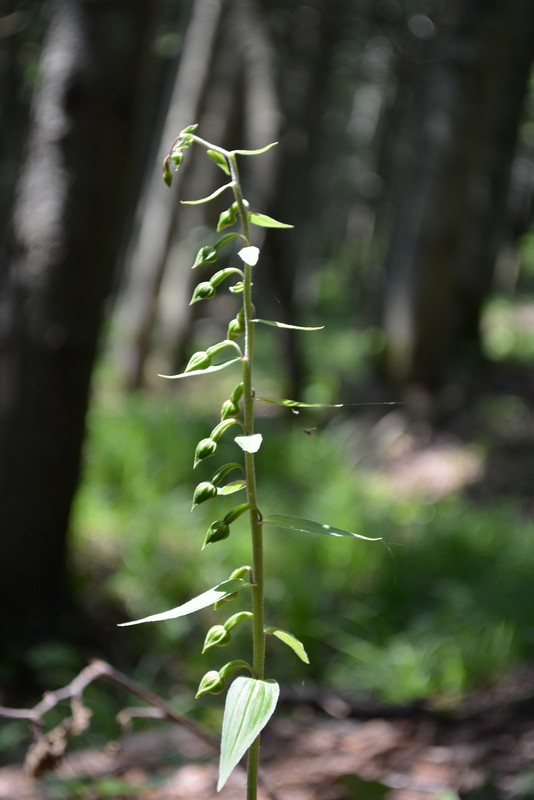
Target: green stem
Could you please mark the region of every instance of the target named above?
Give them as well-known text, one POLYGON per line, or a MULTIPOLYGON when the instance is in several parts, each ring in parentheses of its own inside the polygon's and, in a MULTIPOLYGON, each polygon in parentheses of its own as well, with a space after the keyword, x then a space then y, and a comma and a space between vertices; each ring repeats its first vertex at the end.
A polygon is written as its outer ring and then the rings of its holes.
MULTIPOLYGON (((255 467, 255 458, 253 453, 245 453, 245 464, 247 488, 247 500, 250 505, 249 516, 252 546, 253 579, 252 592, 253 670, 255 679, 264 679, 265 654, 263 532, 262 520, 258 510, 255 467)), ((252 267, 245 263, 243 301, 245 336, 245 343, 243 359, 243 412, 244 432, 248 437, 254 433, 254 392, 252 384, 254 333, 252 293, 252 267)), ((235 154, 229 153, 227 157, 232 178, 234 198, 237 204, 246 246, 250 246, 250 227, 246 205, 242 194, 235 154)), ((250 747, 248 755, 247 788, 247 800, 256 800, 257 789, 260 741, 258 737, 250 747)))

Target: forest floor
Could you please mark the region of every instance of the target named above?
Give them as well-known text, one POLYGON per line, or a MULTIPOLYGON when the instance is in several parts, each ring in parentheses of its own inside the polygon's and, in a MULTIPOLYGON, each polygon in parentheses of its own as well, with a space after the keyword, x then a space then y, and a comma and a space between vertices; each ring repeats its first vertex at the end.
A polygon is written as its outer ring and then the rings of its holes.
MULTIPOLYGON (((352 704, 339 697, 289 698, 277 720, 265 732, 263 747, 263 765, 270 792, 261 789, 260 800, 426 800, 430 798, 476 798, 480 800, 507 798, 526 800, 534 796, 534 670, 524 670, 490 690, 473 694, 452 713, 419 705, 400 707, 352 704)), ((216 796, 223 800, 237 800, 244 796, 244 772, 237 768, 222 793, 215 795, 217 764, 206 746, 180 727, 164 725, 155 730, 129 735, 103 749, 86 749, 67 756, 53 777, 34 780, 26 775, 20 765, 0 768, 0 800, 95 800, 137 798, 141 800, 202 800, 216 796)))

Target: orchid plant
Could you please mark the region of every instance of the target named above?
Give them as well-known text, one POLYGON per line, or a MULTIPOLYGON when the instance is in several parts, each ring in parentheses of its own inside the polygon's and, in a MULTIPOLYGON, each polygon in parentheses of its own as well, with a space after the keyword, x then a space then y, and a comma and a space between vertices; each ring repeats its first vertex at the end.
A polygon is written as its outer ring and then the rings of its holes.
POLYGON ((224 692, 229 683, 224 710, 217 791, 221 790, 236 765, 248 752, 246 800, 255 800, 257 795, 260 734, 275 710, 279 696, 279 685, 274 679, 265 677, 266 641, 274 638, 285 644, 302 662, 309 663, 304 646, 295 635, 264 620, 264 533, 267 528, 275 527, 301 533, 376 540, 326 524, 284 514, 262 514, 258 498, 255 461, 262 444, 262 434, 255 431, 255 403, 260 402, 272 403, 295 409, 328 407, 324 404, 309 404, 291 400, 257 396, 253 387, 254 337, 257 326, 262 325, 316 332, 322 327, 303 327, 257 318, 253 299, 253 273, 257 268, 261 250, 253 243, 251 231, 255 226, 288 230, 292 226, 253 210, 243 195, 238 168, 238 157, 259 156, 277 144, 273 143, 258 150, 226 150, 198 137, 196 124, 183 129, 173 143, 163 165, 163 178, 170 187, 174 172, 180 168, 186 150, 194 145, 204 148, 207 156, 225 173, 227 181, 207 197, 182 203, 191 204, 208 203, 224 193, 230 193, 233 202, 220 215, 214 241, 199 248, 192 269, 215 265, 222 250, 231 246, 237 250, 238 266, 228 266, 214 272, 209 279, 200 281, 193 292, 191 304, 210 300, 227 285, 229 291, 241 302, 236 314, 229 322, 226 338, 192 355, 182 374, 160 376, 172 380, 194 378, 225 369, 240 369, 241 374, 233 390, 222 404, 219 419, 208 436, 197 443, 194 455, 193 469, 217 454, 219 441, 231 431, 240 459, 217 466, 210 479, 199 482, 193 493, 192 511, 202 503, 242 492, 245 500, 211 523, 206 533, 202 549, 226 540, 230 536, 233 523, 244 514, 248 517, 251 547, 251 565, 238 566, 228 578, 182 605, 123 625, 170 620, 210 606, 221 609, 237 597, 250 596, 250 608, 238 611, 207 631, 203 651, 226 645, 237 625, 250 625, 252 634, 252 658, 229 661, 218 670, 208 671, 200 682, 196 697, 224 692))

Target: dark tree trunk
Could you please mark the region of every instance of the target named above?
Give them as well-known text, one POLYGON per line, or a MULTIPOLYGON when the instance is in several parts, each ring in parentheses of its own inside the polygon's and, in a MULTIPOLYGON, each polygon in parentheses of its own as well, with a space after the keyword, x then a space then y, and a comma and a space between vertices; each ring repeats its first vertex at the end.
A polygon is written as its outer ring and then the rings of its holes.
POLYGON ((534 5, 528 0, 472 0, 449 5, 437 38, 421 51, 421 60, 405 64, 405 81, 399 86, 397 128, 389 147, 389 208, 383 216, 383 227, 390 232, 386 259, 387 281, 384 315, 388 352, 387 369, 390 377, 401 383, 417 382, 433 389, 445 379, 450 361, 468 341, 478 348, 481 307, 491 287, 496 256, 506 224, 505 205, 509 175, 534 49, 534 5))
POLYGON ((6 657, 13 652, 10 643, 24 644, 60 634, 67 594, 66 537, 71 502, 78 480, 89 385, 105 300, 108 294, 121 235, 121 217, 127 202, 122 187, 127 178, 136 96, 135 85, 143 60, 149 0, 55 0, 42 57, 39 84, 35 93, 28 145, 13 208, 12 234, 0 275, 0 609, 0 645, 6 657))

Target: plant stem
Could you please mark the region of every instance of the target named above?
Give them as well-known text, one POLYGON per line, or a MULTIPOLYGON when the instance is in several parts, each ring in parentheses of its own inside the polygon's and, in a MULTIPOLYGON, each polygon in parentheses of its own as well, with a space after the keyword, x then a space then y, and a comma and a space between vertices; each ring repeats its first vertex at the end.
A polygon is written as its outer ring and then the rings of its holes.
MULTIPOLYGON (((264 676, 265 653, 264 612, 264 579, 262 518, 258 510, 254 454, 245 452, 245 461, 247 492, 247 500, 250 505, 249 516, 252 546, 253 579, 252 592, 253 668, 255 678, 262 680, 264 676)), ((252 301, 252 267, 245 262, 243 300, 245 343, 243 359, 243 419, 245 436, 254 434, 254 390, 252 384, 254 332, 254 309, 252 301)), ((233 193, 237 204, 246 246, 250 246, 250 228, 247 210, 241 188, 235 155, 231 153, 227 155, 233 184, 233 193)), ((249 749, 247 777, 247 800, 256 800, 257 792, 260 738, 258 736, 249 749)))

